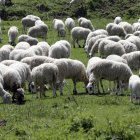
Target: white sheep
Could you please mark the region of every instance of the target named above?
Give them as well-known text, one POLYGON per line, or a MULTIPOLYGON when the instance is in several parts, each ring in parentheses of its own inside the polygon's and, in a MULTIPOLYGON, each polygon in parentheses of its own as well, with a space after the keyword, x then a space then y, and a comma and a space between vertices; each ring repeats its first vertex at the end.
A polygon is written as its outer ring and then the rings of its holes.
POLYGON ((65 25, 70 33, 71 29, 75 27, 75 21, 71 18, 70 17, 65 20, 65 25))
POLYGON ((43 41, 40 42, 36 45, 40 47, 41 47, 43 51, 42 55, 47 56, 48 56, 49 51, 50 47, 50 46, 47 42, 43 41))
POLYGON ((140 51, 133 51, 135 52, 131 52, 123 55, 121 57, 126 60, 128 64, 131 69, 139 69, 140 67, 140 51))
POLYGON ((35 38, 38 37, 43 37, 43 38, 46 42, 48 30, 48 26, 45 24, 39 24, 37 25, 36 25, 32 27, 30 27, 27 33, 28 35, 35 38))
POLYGON ((9 45, 3 45, 0 49, 0 62, 4 60, 8 60, 9 58, 9 56, 12 50, 14 49, 13 46, 9 45))
POLYGON ((128 86, 131 93, 130 94, 130 103, 131 101, 132 103, 134 98, 135 100, 138 105, 140 102, 140 92, 139 94, 140 88, 140 80, 139 76, 135 75, 132 75, 129 79, 129 86, 128 86))
POLYGON ((23 58, 21 61, 23 63, 25 63, 29 65, 31 70, 32 69, 35 67, 40 65, 44 63, 53 63, 55 59, 54 59, 50 57, 45 56, 41 56, 35 55, 35 56, 23 58))
POLYGON ((66 46, 62 41, 57 41, 55 44, 51 45, 49 52, 49 56, 48 54, 49 57, 60 59, 58 58, 66 58, 70 57, 70 53, 71 49, 66 46))
POLYGON ((112 41, 107 39, 103 39, 99 44, 98 49, 98 53, 99 51, 100 56, 105 57, 111 54, 116 54, 120 56, 124 54, 125 54, 125 50, 121 43, 112 41))
POLYGON ((115 17, 114 22, 116 24, 120 24, 118 23, 122 22, 122 18, 120 16, 116 16, 118 17, 115 17))
POLYGON ((66 32, 65 29, 65 25, 63 21, 59 19, 54 19, 53 21, 53 25, 54 29, 58 32, 58 36, 61 37, 65 37, 66 32))
POLYGON ((129 52, 137 51, 137 46, 129 41, 125 40, 121 40, 118 42, 122 44, 124 48, 126 53, 131 53, 129 52))
POLYGON ((127 35, 128 34, 132 34, 134 29, 133 28, 133 27, 130 23, 126 22, 120 22, 119 25, 123 27, 127 35))
POLYGON ((89 78, 89 82, 87 86, 87 89, 89 93, 91 93, 93 88, 93 84, 94 85, 98 84, 101 79, 103 79, 111 81, 116 81, 118 87, 117 88, 117 94, 120 94, 122 89, 122 86, 121 85, 125 83, 128 83, 129 79, 132 74, 132 72, 128 65, 127 65, 123 63, 113 61, 104 59, 101 60, 93 66, 91 71, 92 73, 89 78))
POLYGON ((16 44, 15 49, 21 49, 25 50, 29 48, 30 48, 30 44, 27 42, 22 41, 24 42, 19 42, 16 44))
POLYGON ((53 92, 53 97, 57 96, 56 95, 56 84, 58 73, 59 73, 58 68, 55 64, 50 63, 46 63, 42 64, 32 69, 32 79, 34 83, 35 87, 36 90, 39 85, 40 91, 40 98, 42 95, 42 93, 45 97, 45 92, 44 85, 48 83, 49 84, 52 86, 53 92))
POLYGON ((18 28, 15 26, 11 26, 9 30, 8 31, 9 43, 14 46, 15 46, 15 41, 18 35, 18 28))
POLYGON ((23 41, 27 42, 32 46, 33 45, 35 45, 39 42, 38 41, 37 39, 27 35, 23 34, 18 37, 18 42, 23 42, 23 41))
POLYGON ((77 60, 63 58, 61 59, 56 59, 53 63, 57 65, 59 72, 58 76, 58 80, 60 83, 60 94, 63 94, 63 85, 62 87, 64 79, 72 79, 74 87, 73 92, 75 94, 77 94, 76 83, 80 81, 83 82, 84 82, 85 86, 87 83, 86 69, 85 66, 81 61, 77 60))
POLYGON ((91 21, 90 20, 83 17, 82 17, 78 19, 78 22, 80 27, 87 28, 93 31, 95 30, 93 25, 91 21))
MULTIPOLYGON (((78 41, 80 40, 84 40, 84 43, 85 45, 86 39, 88 35, 91 31, 91 30, 86 28, 80 27, 74 27, 71 31, 72 41, 73 39, 73 45, 75 49, 75 41, 77 43, 79 47, 81 47, 78 41)), ((84 47, 84 45, 82 46, 84 47)))

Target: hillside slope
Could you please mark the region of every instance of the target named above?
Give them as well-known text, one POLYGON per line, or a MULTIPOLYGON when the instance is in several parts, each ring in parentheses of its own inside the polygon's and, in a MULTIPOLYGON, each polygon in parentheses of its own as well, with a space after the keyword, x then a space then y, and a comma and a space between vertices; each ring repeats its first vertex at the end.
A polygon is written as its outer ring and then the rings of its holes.
POLYGON ((34 0, 30 1, 26 0, 8 0, 6 5, 5 7, 0 5, 0 14, 2 18, 6 20, 9 19, 17 19, 23 17, 28 14, 34 14, 39 16, 43 19, 51 18, 55 18, 67 16, 76 17, 81 16, 92 17, 96 17, 96 16, 100 17, 111 18, 119 15, 120 16, 127 18, 139 18, 140 12, 140 0, 85 0, 83 4, 69 6, 69 2, 70 0, 44 0, 34 0))

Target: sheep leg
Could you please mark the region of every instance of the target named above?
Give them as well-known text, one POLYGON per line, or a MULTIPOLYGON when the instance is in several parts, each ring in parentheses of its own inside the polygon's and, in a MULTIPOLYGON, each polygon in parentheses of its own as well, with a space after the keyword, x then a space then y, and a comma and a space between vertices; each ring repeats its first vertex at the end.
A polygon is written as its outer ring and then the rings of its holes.
POLYGON ((56 84, 54 83, 50 86, 52 86, 53 93, 53 97, 56 97, 56 84))
POLYGON ((63 95, 63 88, 62 81, 60 81, 60 84, 59 89, 60 95, 63 95))
POLYGON ((105 92, 103 85, 102 80, 100 80, 100 84, 103 92, 104 94, 105 92))
POLYGON ((77 94, 76 85, 76 80, 73 80, 74 89, 73 90, 73 94, 76 95, 77 94))
POLYGON ((78 39, 76 39, 76 42, 78 45, 80 49, 81 47, 79 43, 78 39))

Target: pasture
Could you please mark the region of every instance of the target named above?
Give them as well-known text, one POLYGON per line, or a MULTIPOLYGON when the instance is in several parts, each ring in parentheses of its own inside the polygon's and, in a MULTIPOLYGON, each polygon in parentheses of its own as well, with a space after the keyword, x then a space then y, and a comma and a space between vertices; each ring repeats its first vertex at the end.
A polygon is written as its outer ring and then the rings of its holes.
MULTIPOLYGON (((33 95, 26 90, 26 94, 25 96, 26 102, 24 105, 8 104, 0 104, 0 140, 43 140, 47 139, 50 140, 58 140, 69 139, 74 140, 89 139, 108 140, 115 139, 124 140, 139 139, 140 137, 139 130, 140 132, 140 106, 130 103, 129 98, 129 92, 130 91, 126 90, 124 95, 120 96, 112 96, 108 94, 103 95, 90 95, 86 94, 83 83, 78 83, 77 86, 78 91, 78 95, 72 95, 72 91, 73 87, 71 80, 67 80, 67 83, 64 89, 64 95, 62 96, 59 95, 59 91, 57 91, 57 97, 52 99, 52 90, 46 91, 47 97, 40 99, 36 99, 36 95, 34 93, 33 95)), ((8 42, 7 32, 10 26, 14 25, 18 27, 21 35, 22 31, 22 28, 20 20, 16 21, 2 21, 2 25, 3 39, 0 47, 8 42)), ((59 38, 55 32, 52 27, 52 19, 48 19, 45 23, 49 26, 49 29, 47 43, 52 44, 58 40, 63 39, 67 39, 71 44, 71 38, 68 32, 65 38, 59 38)), ((72 48, 71 58, 81 60, 86 66, 88 59, 85 52, 83 48, 79 48, 76 45, 76 48, 72 48)), ((96 29, 105 28, 106 24, 113 20, 110 19, 93 19, 93 24, 96 29)), ((108 82, 104 81, 105 88, 107 88, 108 82)), ((138 19, 128 21, 132 23, 138 19)))

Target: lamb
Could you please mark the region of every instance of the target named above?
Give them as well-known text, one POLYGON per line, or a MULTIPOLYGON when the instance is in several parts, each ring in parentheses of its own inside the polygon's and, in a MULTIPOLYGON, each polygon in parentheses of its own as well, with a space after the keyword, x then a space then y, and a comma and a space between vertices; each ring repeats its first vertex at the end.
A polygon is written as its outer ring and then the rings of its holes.
MULTIPOLYGON (((86 28, 80 27, 74 27, 71 31, 72 41, 73 39, 73 45, 75 49, 75 40, 80 48, 81 47, 78 41, 80 40, 84 40, 84 42, 86 42, 86 39, 88 35, 91 31, 91 30, 86 28)), ((85 44, 86 43, 84 43, 84 44, 85 44)), ((83 46, 84 48, 84 45, 83 46)))
POLYGON ((81 61, 77 60, 68 59, 64 58, 60 58, 62 59, 57 59, 53 62, 58 68, 59 72, 58 76, 58 80, 60 84, 60 94, 63 94, 63 85, 62 87, 64 79, 72 79, 74 87, 73 92, 75 94, 77 94, 76 83, 79 81, 84 82, 85 86, 87 83, 87 79, 88 81, 86 74, 86 69, 84 65, 81 61))
POLYGON ((139 94, 140 88, 140 80, 139 76, 135 75, 132 75, 129 79, 129 86, 128 86, 131 93, 130 94, 130 103, 131 101, 132 103, 134 98, 135 100, 138 105, 140 102, 140 92, 139 94))
POLYGON ((75 27, 75 21, 71 18, 67 18, 65 21, 65 25, 70 33, 71 30, 72 29, 75 27))
POLYGON ((122 44, 124 48, 126 53, 131 53, 129 52, 137 51, 137 46, 134 44, 126 40, 121 40, 118 42, 122 44))
POLYGON ((30 68, 30 69, 34 69, 33 68, 38 66, 44 63, 53 63, 55 59, 51 58, 52 57, 40 56, 36 55, 32 57, 27 57, 22 59, 21 62, 24 63, 28 64, 30 68))
POLYGON ((10 29, 8 31, 9 43, 14 46, 15 46, 15 41, 18 35, 18 28, 15 26, 14 26, 10 27, 10 29))
POLYGON ((101 60, 93 66, 91 71, 92 73, 89 78, 89 82, 87 86, 87 89, 89 93, 91 93, 93 88, 93 84, 98 84, 99 82, 102 78, 106 80, 112 81, 116 81, 118 88, 117 86, 118 91, 117 89, 117 94, 120 94, 122 89, 121 90, 122 86, 121 85, 125 83, 125 84, 128 83, 129 79, 132 74, 132 72, 128 65, 127 65, 123 63, 113 61, 104 59, 102 60, 101 60))
POLYGON ((82 17, 78 19, 78 22, 80 27, 87 28, 93 31, 95 30, 93 24, 92 26, 92 22, 89 20, 85 18, 82 17))
POLYGON ((58 68, 55 64, 49 63, 46 63, 42 64, 32 69, 32 79, 34 83, 35 87, 36 90, 37 86, 41 87, 40 88, 40 97, 41 97, 43 93, 44 97, 45 95, 44 85, 48 83, 52 86, 53 92, 53 97, 57 96, 56 95, 56 84, 58 73, 59 73, 58 68))
POLYGON ((36 38, 37 37, 43 37, 46 42, 47 37, 48 27, 46 24, 39 24, 37 25, 36 25, 32 27, 30 27, 27 34, 32 37, 36 38))
POLYGON ((126 33, 126 34, 130 34, 133 33, 133 27, 130 23, 126 22, 120 22, 119 25, 123 27, 126 33))
POLYGON ((58 36, 61 37, 65 37, 66 31, 65 30, 65 26, 63 21, 59 19, 54 19, 53 22, 54 29, 58 32, 58 36))
POLYGON ((15 49, 21 49, 25 50, 29 48, 30 48, 30 44, 27 42, 23 42, 25 41, 17 43, 17 46, 16 44, 15 49))
POLYGON ((18 42, 22 42, 23 41, 28 42, 32 47, 32 45, 36 45, 38 42, 38 40, 37 39, 27 35, 23 34, 18 37, 18 42))
POLYGON ((44 56, 48 56, 49 51, 50 47, 50 46, 47 42, 43 41, 39 42, 37 45, 37 46, 41 47, 43 51, 42 55, 44 56))
POLYGON ((112 41, 107 39, 103 39, 100 43, 98 49, 98 53, 99 51, 100 56, 105 57, 111 54, 116 54, 120 56, 124 54, 125 54, 125 52, 124 48, 121 43, 112 41))
POLYGON ((116 24, 120 24, 118 23, 122 22, 122 18, 120 16, 116 16, 118 17, 115 17, 114 22, 116 24))
POLYGON ((0 49, 0 62, 4 60, 8 60, 9 58, 10 52, 14 49, 13 46, 9 45, 3 45, 0 49))
POLYGON ((48 56, 50 57, 59 59, 60 58, 66 58, 70 57, 70 49, 71 51, 70 47, 68 48, 62 41, 58 41, 50 47, 49 54, 48 56))
POLYGON ((136 69, 136 70, 140 68, 140 51, 133 51, 135 52, 131 52, 123 55, 121 57, 126 60, 128 64, 131 69, 136 69))

